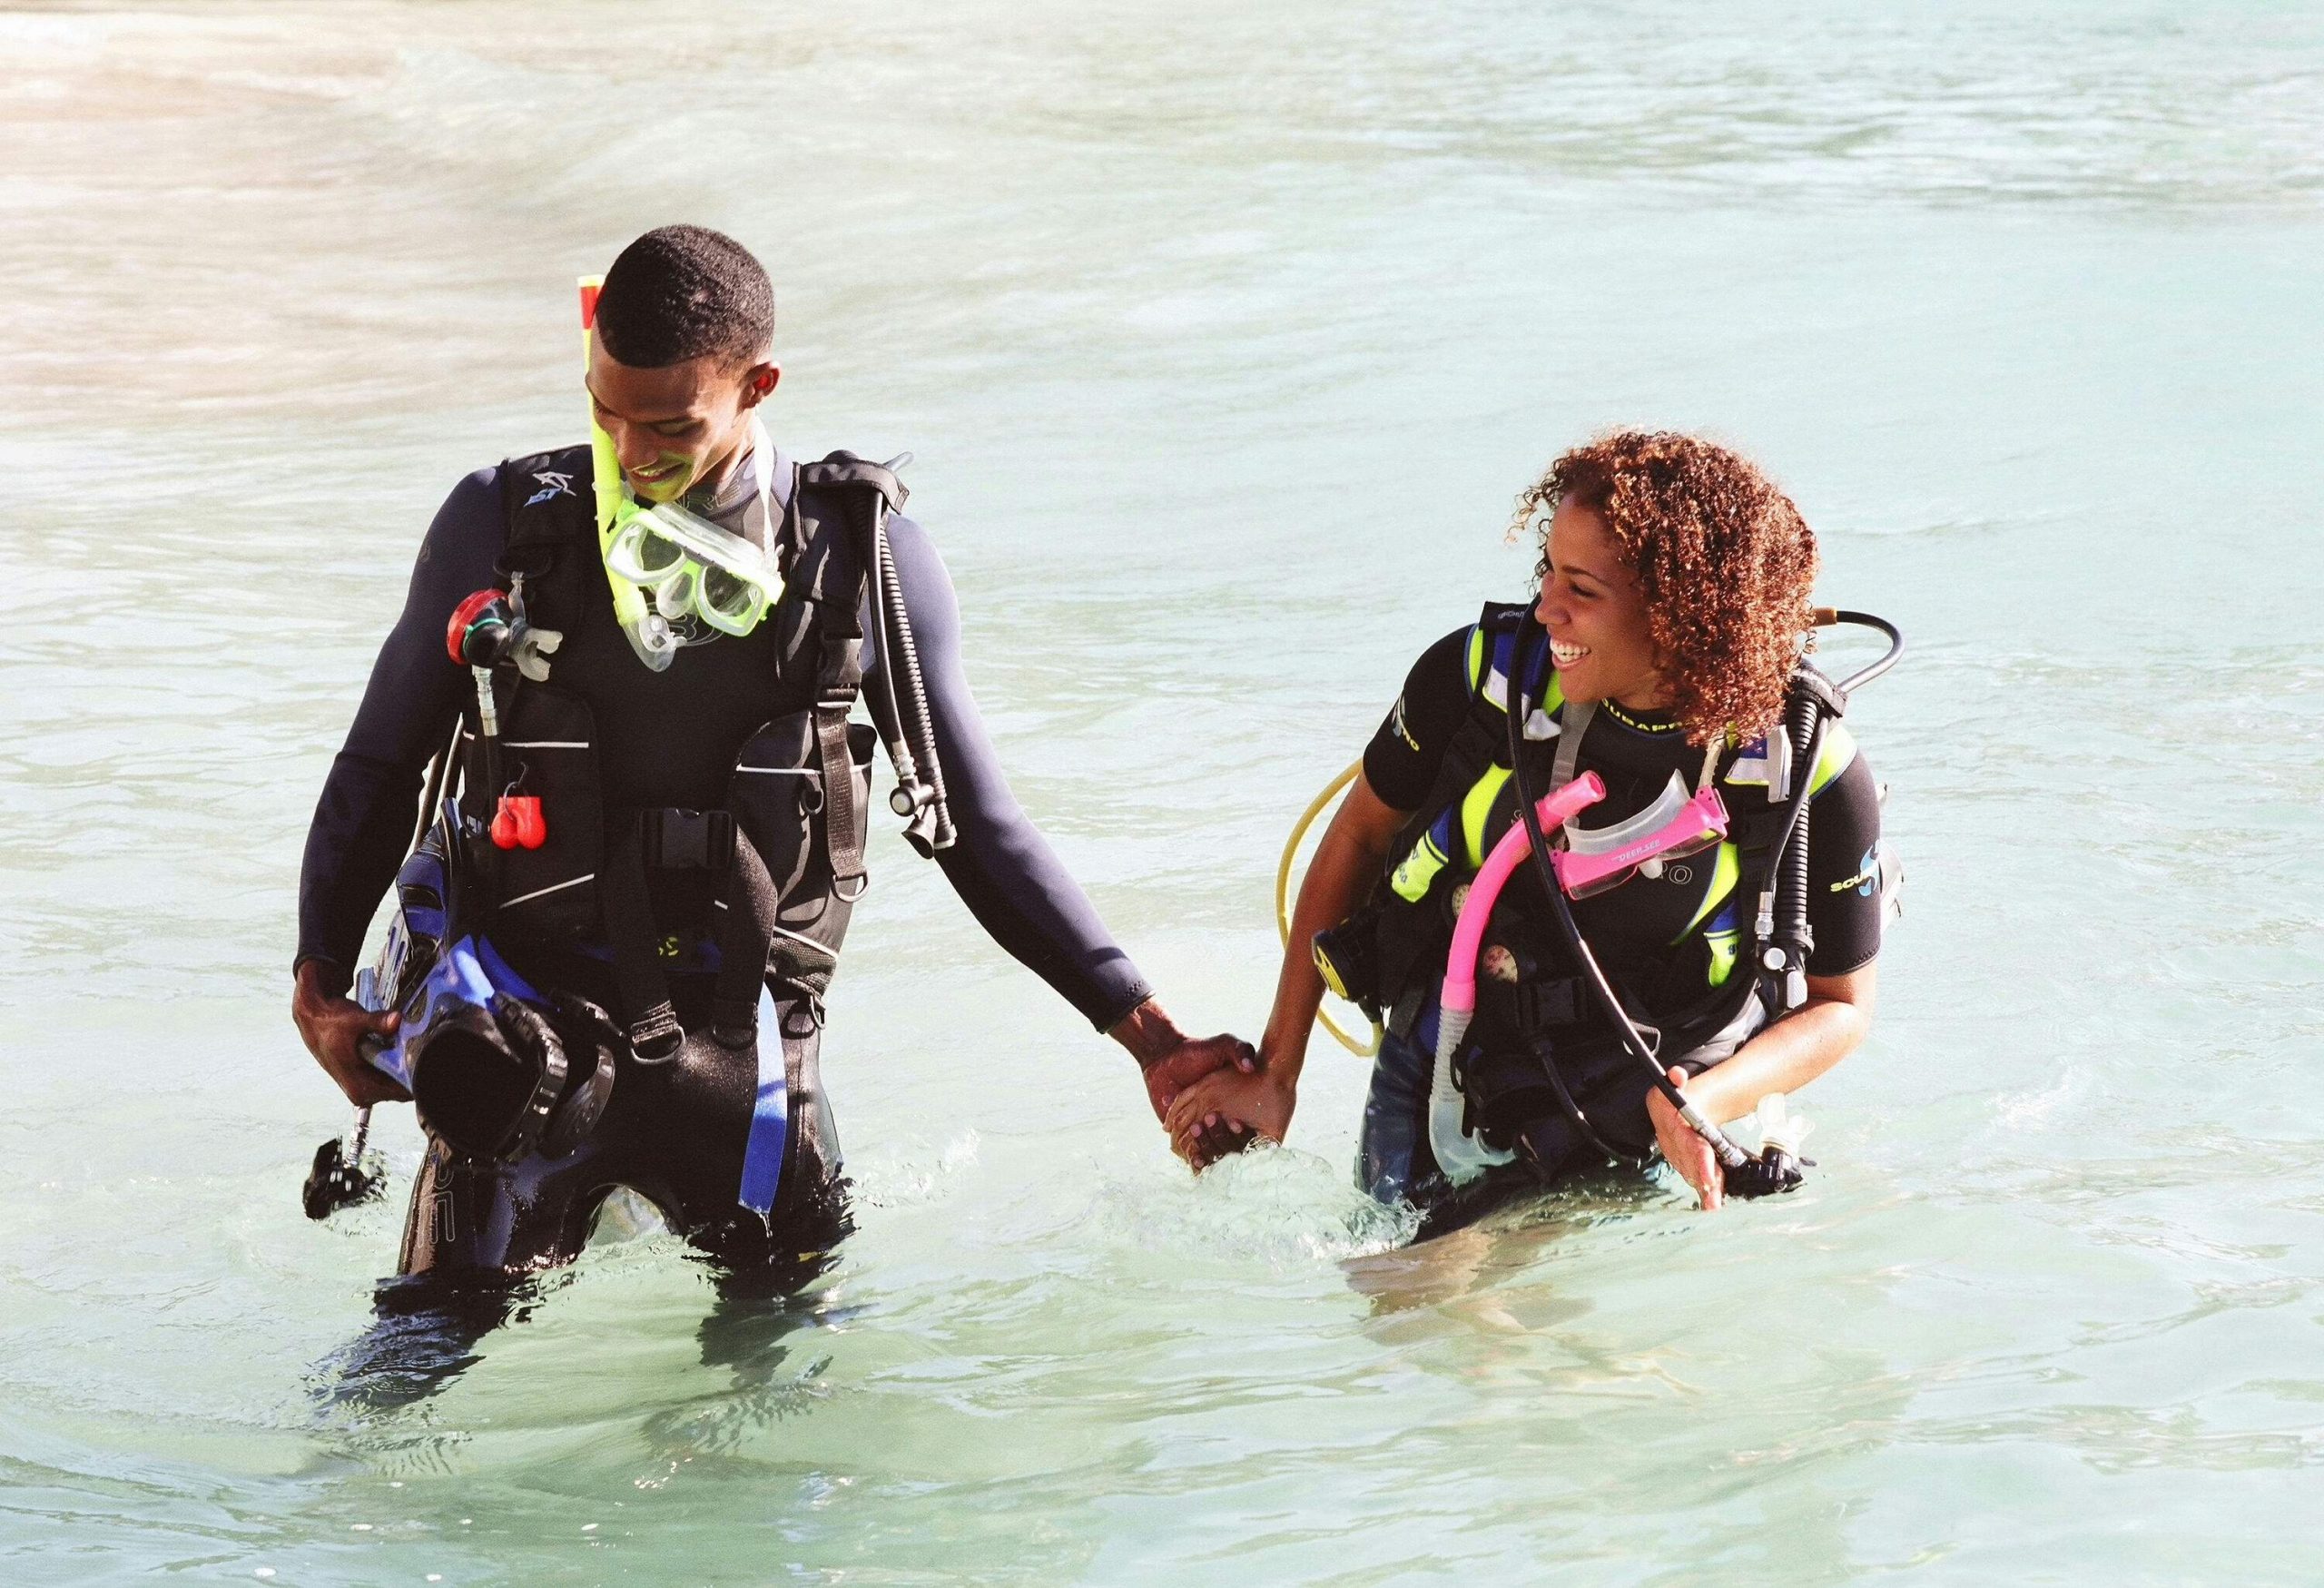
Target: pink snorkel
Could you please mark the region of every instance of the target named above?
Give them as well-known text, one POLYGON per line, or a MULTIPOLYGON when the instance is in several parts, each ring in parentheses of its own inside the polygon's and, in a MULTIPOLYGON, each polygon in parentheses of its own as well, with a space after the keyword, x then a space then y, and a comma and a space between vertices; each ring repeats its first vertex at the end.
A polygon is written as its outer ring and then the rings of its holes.
MULTIPOLYGON (((1526 856, 1530 841, 1521 822, 1503 834, 1472 881, 1458 918, 1442 986, 1437 1059, 1440 1073, 1445 1073, 1472 1019, 1476 1004, 1476 975, 1484 932, 1505 883, 1526 856)), ((1559 851, 1551 858, 1560 886, 1571 896, 1585 896, 1593 887, 1662 853, 1726 834, 1729 820, 1718 790, 1707 787, 1692 797, 1668 824, 1616 848, 1594 855, 1559 851)), ((1595 773, 1586 773, 1542 798, 1536 806, 1543 831, 1551 831, 1604 797, 1604 785, 1595 773)))
MULTIPOLYGON (((1501 837, 1472 883, 1457 921, 1442 989, 1436 1072, 1448 1085, 1451 1061, 1473 1017, 1476 1004, 1476 972, 1483 936, 1492 911, 1510 876, 1526 856, 1529 841, 1523 823, 1516 823, 1501 837)), ((1605 796, 1605 786, 1596 773, 1589 772, 1542 797, 1537 807, 1543 830, 1550 831, 1605 796)))

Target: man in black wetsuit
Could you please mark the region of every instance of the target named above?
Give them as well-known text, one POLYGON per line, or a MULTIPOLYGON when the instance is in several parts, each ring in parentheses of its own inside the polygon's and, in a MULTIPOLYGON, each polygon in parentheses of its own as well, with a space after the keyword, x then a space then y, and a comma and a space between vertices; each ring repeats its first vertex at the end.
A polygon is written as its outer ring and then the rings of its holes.
POLYGON ((858 690, 902 776, 915 733, 958 836, 935 857, 983 929, 1137 1059, 1157 1117, 1184 1085, 1250 1052, 1230 1036, 1193 1041, 1179 1031, 1009 793, 961 670, 955 593, 930 537, 901 514, 892 476, 842 455, 803 468, 768 440, 757 409, 774 387, 772 289, 759 262, 729 237, 682 225, 644 235, 616 260, 597 299, 588 390, 628 507, 672 503, 763 551, 782 572, 783 596, 748 634, 709 625, 665 587, 624 613, 592 530, 591 453, 576 448, 476 471, 455 487, 428 530, 406 599, 323 789, 304 853, 292 1015, 310 1052, 358 1106, 406 1096, 364 1053, 399 1024, 348 998, 367 924, 404 857, 425 769, 453 731, 462 793, 432 842, 480 937, 542 998, 589 1011, 601 1039, 565 1028, 568 1049, 602 1041, 611 1092, 590 1102, 586 1126, 489 1153, 431 1132, 402 1247, 403 1274, 490 1278, 571 1260, 604 1197, 617 1186, 644 1192, 734 1281, 790 1278, 846 1228, 839 1152, 817 1074, 822 999, 860 868, 869 735, 844 721, 858 690), (467 597, 497 585, 559 637, 527 671, 464 667, 447 652, 447 623, 467 597), (501 795, 543 797, 549 842, 526 848, 489 826, 501 795), (739 1010, 718 972, 728 962, 764 965, 739 1010))

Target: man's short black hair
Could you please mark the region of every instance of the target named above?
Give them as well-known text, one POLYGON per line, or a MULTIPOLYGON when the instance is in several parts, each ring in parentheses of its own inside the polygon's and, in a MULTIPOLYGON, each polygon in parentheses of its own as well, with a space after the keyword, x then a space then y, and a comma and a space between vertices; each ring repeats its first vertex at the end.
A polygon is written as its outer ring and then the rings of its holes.
POLYGON ((766 356, 771 345, 774 319, 773 287, 763 266, 742 244, 723 233, 699 226, 680 223, 649 231, 625 248, 606 273, 596 308, 596 332, 607 356, 632 368, 661 368, 706 355, 718 355, 733 365, 747 365, 766 356))

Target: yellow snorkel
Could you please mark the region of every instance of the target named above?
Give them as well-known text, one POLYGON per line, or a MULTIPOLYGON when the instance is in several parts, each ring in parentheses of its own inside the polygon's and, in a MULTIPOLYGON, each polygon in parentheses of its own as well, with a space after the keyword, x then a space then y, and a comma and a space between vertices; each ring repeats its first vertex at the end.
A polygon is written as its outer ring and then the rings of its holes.
MULTIPOLYGON (((658 672, 666 669, 676 652, 665 623, 649 609, 641 587, 614 573, 608 566, 606 572, 615 618, 641 661, 658 672)), ((602 557, 610 546, 631 498, 611 438, 596 421, 594 402, 589 404, 589 417, 596 527, 602 557)), ((578 279, 585 377, 593 353, 595 315, 603 276, 584 276, 578 279)))

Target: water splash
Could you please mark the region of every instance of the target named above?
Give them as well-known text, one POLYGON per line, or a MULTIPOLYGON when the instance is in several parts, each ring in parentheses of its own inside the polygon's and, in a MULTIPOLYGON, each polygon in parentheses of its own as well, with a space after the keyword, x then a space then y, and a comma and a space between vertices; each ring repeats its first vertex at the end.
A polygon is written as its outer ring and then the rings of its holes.
POLYGON ((1408 1205, 1384 1206, 1350 1185, 1342 1169, 1324 1158, 1293 1149, 1263 1143, 1187 1179, 1173 1178, 1158 1190, 1149 1180, 1108 1185, 1101 1194, 1097 1217, 1107 1236, 1151 1251, 1256 1260, 1276 1273, 1322 1267, 1391 1248, 1412 1239, 1420 1218, 1408 1205))
POLYGON ((850 1156, 845 1166, 852 1186, 852 1199, 858 1208, 883 1209, 928 1205, 945 1199, 963 1176, 978 1166, 980 1157, 980 1138, 972 1129, 937 1145, 907 1142, 850 1156))

